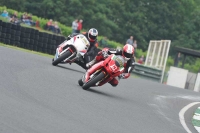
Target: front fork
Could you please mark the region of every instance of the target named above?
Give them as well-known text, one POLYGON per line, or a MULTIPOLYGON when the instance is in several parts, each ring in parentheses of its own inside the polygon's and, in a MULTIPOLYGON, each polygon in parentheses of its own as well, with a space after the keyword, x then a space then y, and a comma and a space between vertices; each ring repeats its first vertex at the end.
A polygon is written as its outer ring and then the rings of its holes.
POLYGON ((59 51, 57 47, 56 52, 54 58, 55 61, 58 57, 59 53, 59 51))
POLYGON ((67 45, 68 40, 65 40, 64 42, 59 45, 58 46, 56 49, 56 53, 54 57, 54 61, 55 60, 59 57, 60 53, 64 52, 63 51, 63 48, 68 45, 68 43, 67 45))
MULTIPOLYGON (((54 61, 55 60, 61 55, 68 50, 72 53, 69 57, 62 61, 62 63, 65 63, 66 62, 77 53, 73 51, 69 48, 71 47, 69 47, 67 48, 61 52, 59 52, 59 48, 56 49, 56 53, 54 57, 54 61)), ((78 57, 74 57, 76 58, 72 59, 72 61, 71 60, 68 62, 72 62, 78 57)))

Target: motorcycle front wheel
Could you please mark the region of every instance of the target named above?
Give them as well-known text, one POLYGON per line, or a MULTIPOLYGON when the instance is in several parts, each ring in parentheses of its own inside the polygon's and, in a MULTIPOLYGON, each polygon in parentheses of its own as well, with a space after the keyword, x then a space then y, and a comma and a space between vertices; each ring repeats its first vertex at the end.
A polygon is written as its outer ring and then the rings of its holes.
POLYGON ((56 66, 58 64, 67 58, 72 54, 68 49, 67 51, 60 56, 55 60, 52 61, 52 65, 56 66))
POLYGON ((83 89, 86 90, 90 88, 92 86, 93 86, 98 82, 104 78, 105 74, 102 72, 97 75, 94 75, 89 81, 82 86, 83 89))
POLYGON ((79 79, 78 82, 79 85, 82 86, 83 86, 84 83, 83 83, 82 79, 79 79))

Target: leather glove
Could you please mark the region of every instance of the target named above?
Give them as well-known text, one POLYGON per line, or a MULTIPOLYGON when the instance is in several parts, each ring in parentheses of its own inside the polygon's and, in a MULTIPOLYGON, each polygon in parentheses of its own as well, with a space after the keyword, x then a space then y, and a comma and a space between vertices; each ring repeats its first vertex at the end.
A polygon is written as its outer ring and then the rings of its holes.
POLYGON ((102 51, 102 54, 104 58, 107 58, 109 56, 107 51, 102 51))
POLYGON ((68 36, 66 40, 70 40, 72 37, 73 36, 69 35, 68 36))

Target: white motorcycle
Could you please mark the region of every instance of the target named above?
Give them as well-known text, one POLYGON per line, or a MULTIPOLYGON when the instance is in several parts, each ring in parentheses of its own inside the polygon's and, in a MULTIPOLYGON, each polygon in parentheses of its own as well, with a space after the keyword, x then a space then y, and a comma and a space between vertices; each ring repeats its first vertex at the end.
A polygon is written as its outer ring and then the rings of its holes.
POLYGON ((76 59, 82 57, 80 56, 84 56, 84 55, 87 51, 90 45, 90 44, 86 37, 85 36, 80 34, 81 35, 78 35, 73 37, 69 40, 64 41, 62 44, 60 44, 56 50, 56 53, 52 61, 52 65, 56 66, 57 64, 62 63, 73 63, 76 59))

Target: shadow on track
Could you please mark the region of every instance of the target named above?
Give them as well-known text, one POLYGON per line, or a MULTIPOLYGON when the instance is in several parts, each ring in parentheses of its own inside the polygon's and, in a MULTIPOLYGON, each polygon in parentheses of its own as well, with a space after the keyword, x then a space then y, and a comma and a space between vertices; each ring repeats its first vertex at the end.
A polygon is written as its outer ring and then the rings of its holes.
POLYGON ((113 98, 118 100, 126 102, 131 100, 129 99, 128 99, 114 95, 106 93, 93 89, 89 88, 91 89, 86 90, 95 94, 97 94, 108 97, 109 98, 113 98))
POLYGON ((84 73, 83 74, 85 73, 82 71, 77 70, 66 67, 59 65, 55 66, 58 67, 69 70, 80 73, 84 73))

